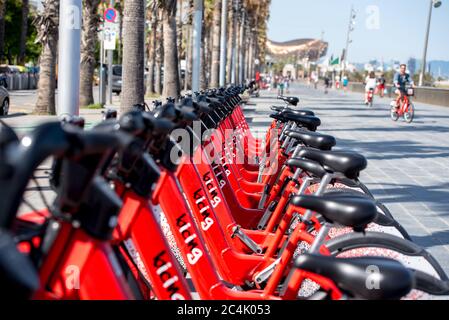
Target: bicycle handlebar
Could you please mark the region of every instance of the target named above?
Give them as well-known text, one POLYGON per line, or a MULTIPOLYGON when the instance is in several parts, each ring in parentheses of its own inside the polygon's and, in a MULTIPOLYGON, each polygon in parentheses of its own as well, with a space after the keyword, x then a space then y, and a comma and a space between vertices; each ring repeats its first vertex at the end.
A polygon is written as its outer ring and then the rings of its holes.
MULTIPOLYGON (((12 167, 11 173, 4 176, 0 175, 0 189, 6 191, 0 199, 0 227, 10 227, 15 217, 28 183, 37 167, 46 159, 52 156, 56 158, 67 158, 79 160, 84 157, 97 155, 102 157, 115 151, 122 148, 126 148, 133 141, 133 137, 123 133, 116 132, 112 134, 98 131, 93 131, 85 132, 76 127, 68 125, 63 125, 58 122, 52 122, 43 124, 37 127, 31 134, 24 137, 17 146, 8 150, 3 160, 12 167)), ((95 172, 100 163, 89 162, 85 164, 93 167, 88 170, 95 172)))

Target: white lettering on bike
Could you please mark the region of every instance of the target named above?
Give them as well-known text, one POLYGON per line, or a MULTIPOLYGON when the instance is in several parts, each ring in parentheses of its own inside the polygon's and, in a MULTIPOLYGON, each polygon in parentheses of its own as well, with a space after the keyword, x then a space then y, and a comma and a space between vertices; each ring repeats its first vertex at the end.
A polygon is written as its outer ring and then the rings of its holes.
POLYGON ((195 265, 200 259, 203 255, 202 250, 198 248, 197 237, 195 230, 190 223, 185 220, 187 218, 186 214, 182 214, 177 220, 176 224, 179 229, 178 230, 184 240, 190 251, 191 252, 186 254, 188 261, 191 265, 195 265))
POLYGON ((180 292, 179 294, 180 289, 178 284, 179 280, 178 276, 177 276, 172 272, 175 270, 171 262, 167 261, 168 257, 166 251, 163 251, 155 257, 153 264, 154 267, 157 268, 156 274, 158 275, 160 280, 163 284, 163 288, 168 290, 169 293, 172 300, 185 300, 185 298, 180 292))

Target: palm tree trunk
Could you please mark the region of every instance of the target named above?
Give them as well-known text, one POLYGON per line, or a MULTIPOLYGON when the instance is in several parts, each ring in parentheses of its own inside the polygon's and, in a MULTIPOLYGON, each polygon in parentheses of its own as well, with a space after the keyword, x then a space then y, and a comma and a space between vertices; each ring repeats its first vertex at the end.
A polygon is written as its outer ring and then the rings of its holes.
POLYGON ((245 31, 246 19, 245 12, 242 12, 241 15, 240 27, 239 36, 240 37, 239 42, 239 84, 243 84, 245 79, 244 80, 245 64, 245 46, 244 48, 245 40, 245 31))
POLYGON ((155 76, 156 52, 157 28, 157 16, 158 12, 156 7, 153 7, 151 13, 151 32, 149 37, 148 60, 148 67, 149 69, 147 81, 147 90, 146 94, 149 95, 154 94, 155 92, 154 80, 155 76))
POLYGON ((183 0, 177 0, 177 11, 178 11, 176 16, 177 34, 177 38, 178 60, 178 71, 179 75, 180 87, 182 87, 181 66, 181 62, 183 58, 184 54, 183 43, 183 0))
POLYGON ((26 44, 28 28, 29 5, 29 0, 22 0, 22 9, 21 26, 21 30, 19 47, 18 64, 21 65, 25 64, 26 52, 26 44))
POLYGON ((6 1, 8 0, 0 0, 0 63, 2 63, 5 52, 4 53, 5 45, 5 21, 6 5, 6 1))
POLYGON ((228 10, 229 14, 228 25, 228 33, 227 58, 227 64, 226 81, 228 84, 232 83, 233 61, 233 54, 235 46, 235 35, 236 37, 235 28, 235 20, 236 16, 234 8, 234 1, 232 0, 228 2, 229 6, 230 6, 228 10))
POLYGON ((120 110, 122 113, 128 111, 136 104, 140 104, 144 103, 144 60, 145 50, 144 46, 145 22, 145 0, 126 0, 124 4, 123 31, 123 84, 120 110))
POLYGON ((58 37, 59 15, 59 0, 45 0, 43 3, 44 11, 36 18, 35 23, 37 25, 38 33, 38 41, 42 43, 42 49, 40 57, 40 70, 37 94, 38 96, 36 104, 33 112, 37 114, 46 114, 55 115, 56 113, 55 91, 56 87, 56 65, 58 49, 58 37))
POLYGON ((246 42, 245 48, 247 48, 245 55, 245 79, 250 79, 251 75, 250 68, 250 60, 252 53, 252 37, 251 33, 249 29, 247 29, 247 33, 246 42))
POLYGON ((192 25, 190 25, 185 29, 187 29, 186 36, 186 59, 185 57, 186 63, 185 77, 184 86, 184 90, 187 91, 191 88, 192 74, 192 39, 191 35, 192 31, 191 29, 192 25))
POLYGON ((235 84, 239 83, 240 65, 240 61, 241 35, 240 21, 242 16, 240 11, 241 10, 237 11, 237 22, 235 26, 236 28, 236 37, 235 50, 234 55, 235 55, 234 59, 235 63, 234 65, 235 71, 234 69, 235 77, 235 84))
POLYGON ((81 54, 80 77, 80 106, 83 107, 94 103, 93 90, 93 77, 96 63, 95 50, 97 39, 97 32, 99 21, 97 11, 100 0, 83 0, 83 20, 81 44, 81 54))
POLYGON ((155 92, 160 95, 162 94, 162 73, 163 51, 163 40, 164 36, 161 11, 160 13, 159 11, 157 34, 156 46, 156 50, 155 77, 155 92))
POLYGON ((57 48, 57 39, 52 37, 52 39, 49 39, 47 44, 44 45, 42 51, 40 58, 40 69, 37 94, 39 95, 33 113, 41 115, 46 114, 55 115, 56 113, 55 99, 56 79, 56 70, 57 48))
MULTIPOLYGON (((117 56, 118 64, 120 64, 122 63, 123 43, 123 19, 120 19, 119 24, 118 40, 118 44, 117 48, 118 48, 117 52, 117 56)), ((122 16, 123 18, 123 4, 124 0, 119 0, 121 1, 116 1, 116 6, 115 6, 121 18, 122 16)))
POLYGON ((221 18, 222 0, 216 0, 214 4, 213 22, 212 39, 211 67, 210 86, 216 89, 219 85, 219 80, 220 58, 220 46, 221 24, 221 18))
POLYGON ((164 44, 164 77, 163 94, 164 98, 171 97, 177 98, 180 94, 180 87, 178 63, 177 37, 176 22, 176 1, 170 10, 163 10, 164 44))
POLYGON ((203 90, 207 89, 208 85, 208 74, 207 76, 208 71, 206 70, 210 70, 208 62, 208 54, 207 56, 209 45, 209 29, 203 26, 202 38, 201 55, 201 61, 202 61, 201 65, 200 80, 200 86, 201 90, 203 90))

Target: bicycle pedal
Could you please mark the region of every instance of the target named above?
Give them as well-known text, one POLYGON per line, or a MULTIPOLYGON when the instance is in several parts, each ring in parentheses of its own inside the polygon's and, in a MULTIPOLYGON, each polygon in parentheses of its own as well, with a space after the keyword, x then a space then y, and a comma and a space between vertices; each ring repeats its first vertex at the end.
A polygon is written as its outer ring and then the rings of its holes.
POLYGON ((242 231, 240 226, 237 226, 233 228, 233 232, 231 236, 231 238, 235 238, 235 237, 239 238, 242 243, 243 243, 256 254, 261 254, 263 253, 263 249, 247 235, 242 231))
POLYGON ((261 198, 259 202, 258 209, 261 210, 264 208, 264 205, 268 196, 270 188, 270 186, 265 184, 264 191, 261 198))
POLYGON ((272 214, 275 210, 278 204, 276 201, 273 201, 268 207, 261 219, 257 227, 259 231, 260 230, 264 230, 264 229, 267 225, 268 221, 272 214))
POLYGON ((270 278, 274 271, 276 267, 280 262, 280 259, 278 259, 269 266, 261 271, 255 276, 254 280, 257 285, 260 285, 266 282, 270 278))

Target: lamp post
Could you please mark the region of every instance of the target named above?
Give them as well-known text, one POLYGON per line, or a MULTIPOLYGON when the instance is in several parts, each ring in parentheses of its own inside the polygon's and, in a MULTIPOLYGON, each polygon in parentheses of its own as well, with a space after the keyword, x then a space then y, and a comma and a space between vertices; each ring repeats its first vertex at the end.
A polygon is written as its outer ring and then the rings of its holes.
POLYGON ((356 12, 353 7, 352 5, 351 7, 350 16, 348 29, 347 33, 346 46, 344 55, 342 60, 341 63, 343 63, 343 73, 342 71, 343 76, 345 76, 346 68, 349 46, 352 42, 350 35, 355 29, 355 26, 356 12))
POLYGON ((422 66, 420 75, 419 80, 419 86, 423 86, 424 78, 426 69, 427 61, 427 54, 429 38, 431 23, 432 14, 433 8, 438 8, 442 5, 442 1, 438 0, 430 0, 430 4, 428 17, 426 34, 425 39, 424 49, 422 62, 422 66))
POLYGON ((194 3, 193 28, 193 38, 192 59, 193 63, 192 68, 192 92, 198 92, 200 88, 200 83, 201 59, 201 49, 202 29, 202 25, 203 13, 204 7, 203 0, 195 0, 194 3))
POLYGON ((68 0, 60 2, 59 49, 58 100, 58 108, 57 112, 59 116, 74 115, 79 115, 79 98, 80 76, 81 24, 82 4, 82 0, 68 0))
POLYGON ((220 78, 219 83, 220 87, 225 87, 226 77, 227 52, 227 36, 228 14, 228 2, 227 0, 223 0, 222 3, 222 8, 221 31, 221 41, 220 49, 221 47, 220 58, 220 78))
MULTIPOLYGON (((107 63, 108 67, 107 82, 107 93, 106 102, 107 106, 112 106, 113 102, 112 101, 113 89, 113 85, 112 81, 113 77, 113 64, 114 50, 107 50, 107 63)), ((110 0, 109 5, 112 9, 113 8, 115 4, 115 0, 110 0)))

